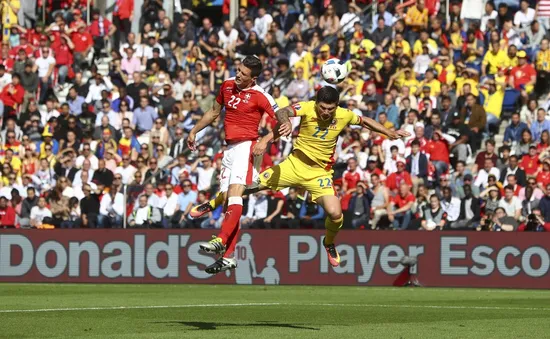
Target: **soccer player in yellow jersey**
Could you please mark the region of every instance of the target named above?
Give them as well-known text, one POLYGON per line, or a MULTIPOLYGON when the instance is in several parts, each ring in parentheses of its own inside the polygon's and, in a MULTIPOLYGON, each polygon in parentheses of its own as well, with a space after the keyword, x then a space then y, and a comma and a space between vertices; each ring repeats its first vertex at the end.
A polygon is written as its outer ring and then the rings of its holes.
MULTIPOLYGON (((387 136, 388 138, 393 139, 409 136, 408 132, 389 130, 372 119, 358 116, 350 110, 339 107, 339 94, 337 90, 328 86, 320 89, 317 93, 316 101, 300 102, 277 111, 276 115, 280 123, 289 123, 289 117, 297 116, 301 118, 300 125, 300 131, 291 155, 280 164, 270 168, 261 173, 259 187, 245 191, 249 193, 265 189, 280 190, 287 187, 300 186, 307 190, 315 202, 323 207, 327 215, 325 222, 326 234, 324 240, 324 244, 331 266, 339 266, 340 258, 334 244, 334 238, 343 224, 343 216, 340 202, 333 189, 333 173, 332 166, 335 160, 335 150, 338 138, 343 129, 350 125, 359 125, 387 136)), ((192 218, 198 217, 214 209, 225 201, 219 193, 218 198, 194 208, 191 213, 192 218)))

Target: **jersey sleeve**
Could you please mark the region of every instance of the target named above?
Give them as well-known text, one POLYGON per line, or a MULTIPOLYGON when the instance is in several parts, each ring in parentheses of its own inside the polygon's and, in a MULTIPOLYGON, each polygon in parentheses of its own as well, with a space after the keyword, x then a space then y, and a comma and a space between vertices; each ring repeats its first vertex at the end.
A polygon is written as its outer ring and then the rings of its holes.
POLYGON ((361 125, 362 123, 362 118, 363 117, 359 116, 353 112, 351 110, 342 108, 337 108, 340 109, 343 111, 347 121, 348 121, 347 125, 361 125))
POLYGON ((294 112, 295 117, 296 116, 303 116, 312 111, 316 108, 313 106, 315 105, 314 101, 309 101, 307 102, 299 102, 291 106, 294 112))
POLYGON ((278 110, 278 106, 273 98, 270 94, 266 92, 262 92, 258 100, 258 106, 262 109, 264 113, 268 114, 270 118, 275 118, 275 111, 278 110))

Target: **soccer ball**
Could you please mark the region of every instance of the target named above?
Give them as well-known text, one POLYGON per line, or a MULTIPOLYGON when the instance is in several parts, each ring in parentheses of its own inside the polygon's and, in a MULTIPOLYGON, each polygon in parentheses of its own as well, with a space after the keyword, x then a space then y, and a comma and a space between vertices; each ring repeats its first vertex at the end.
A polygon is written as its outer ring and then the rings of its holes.
POLYGON ((340 60, 336 58, 333 58, 326 61, 323 65, 321 69, 321 73, 323 78, 327 83, 332 84, 337 84, 343 81, 346 77, 348 73, 348 66, 340 60))

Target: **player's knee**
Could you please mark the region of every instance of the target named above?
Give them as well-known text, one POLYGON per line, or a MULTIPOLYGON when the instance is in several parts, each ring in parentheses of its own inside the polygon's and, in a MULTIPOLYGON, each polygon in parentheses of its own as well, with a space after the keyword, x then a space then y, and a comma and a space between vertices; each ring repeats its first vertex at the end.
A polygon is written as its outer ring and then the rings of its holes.
POLYGON ((342 211, 335 210, 333 211, 327 211, 327 215, 333 222, 337 222, 341 220, 343 217, 342 211))

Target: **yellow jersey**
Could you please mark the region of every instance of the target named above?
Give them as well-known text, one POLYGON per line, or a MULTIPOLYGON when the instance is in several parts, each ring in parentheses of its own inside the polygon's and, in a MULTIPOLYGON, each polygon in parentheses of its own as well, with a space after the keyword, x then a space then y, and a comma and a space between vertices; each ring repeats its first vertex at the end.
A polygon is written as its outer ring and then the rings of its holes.
POLYGON ((490 113, 494 115, 499 119, 501 114, 505 92, 501 85, 497 85, 497 89, 494 94, 489 94, 488 89, 480 89, 484 96, 484 104, 483 106, 486 112, 486 113, 490 113))
POLYGON ((503 67, 508 67, 510 63, 510 60, 506 52, 502 50, 499 50, 496 55, 491 52, 486 53, 481 66, 485 67, 489 64, 489 69, 488 74, 495 74, 498 72, 498 68, 503 67))
POLYGON ((301 118, 298 137, 293 149, 299 150, 315 163, 324 168, 329 169, 335 161, 334 156, 336 146, 338 138, 343 129, 350 125, 360 125, 362 122, 362 118, 351 111, 340 107, 337 108, 332 120, 326 121, 319 120, 315 109, 316 101, 309 101, 305 102, 300 102, 292 106, 296 116, 301 118))
MULTIPOLYGON (((423 53, 423 48, 424 44, 420 40, 416 40, 416 41, 413 46, 413 52, 415 55, 419 55, 423 53)), ((428 45, 434 49, 437 50, 438 46, 436 42, 432 39, 429 38, 426 43, 428 45)))
POLYGON ((536 69, 540 71, 546 71, 546 72, 550 71, 550 50, 543 51, 541 50, 537 53, 536 62, 536 69))

